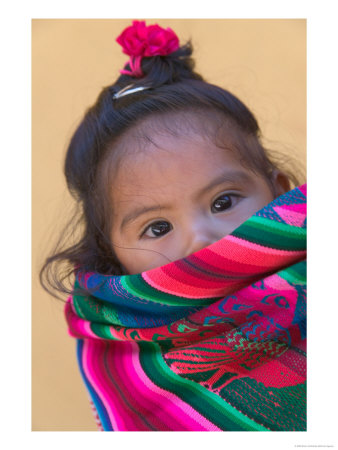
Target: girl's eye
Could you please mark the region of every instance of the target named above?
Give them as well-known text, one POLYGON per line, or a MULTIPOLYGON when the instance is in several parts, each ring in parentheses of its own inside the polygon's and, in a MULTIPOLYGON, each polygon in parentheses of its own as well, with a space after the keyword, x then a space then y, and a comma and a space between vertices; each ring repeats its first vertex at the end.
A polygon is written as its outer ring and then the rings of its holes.
POLYGON ((142 234, 142 236, 144 235, 148 237, 155 238, 160 237, 168 233, 172 229, 172 225, 168 222, 164 221, 158 221, 153 223, 146 228, 142 234))
POLYGON ((232 207, 233 203, 232 197, 233 196, 224 194, 217 198, 213 203, 211 207, 211 211, 214 213, 222 212, 232 207))

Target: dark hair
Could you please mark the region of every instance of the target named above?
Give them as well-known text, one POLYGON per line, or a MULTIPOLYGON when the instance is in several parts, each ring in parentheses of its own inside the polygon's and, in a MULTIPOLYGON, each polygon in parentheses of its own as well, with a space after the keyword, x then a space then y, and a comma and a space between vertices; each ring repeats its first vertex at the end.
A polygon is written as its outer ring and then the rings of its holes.
MULTIPOLYGON (((129 130, 150 116, 188 111, 196 111, 214 113, 238 130, 243 142, 238 147, 243 161, 269 181, 271 174, 277 167, 268 156, 260 142, 260 131, 255 117, 242 102, 228 91, 208 83, 194 70, 194 62, 191 57, 192 47, 190 42, 168 56, 159 56, 143 58, 141 67, 144 75, 141 79, 122 74, 114 84, 103 89, 94 105, 86 111, 83 119, 71 139, 66 156, 64 170, 68 188, 78 204, 77 210, 62 234, 53 253, 45 262, 40 272, 40 282, 48 292, 57 297, 55 291, 71 293, 73 288, 66 288, 65 280, 70 281, 76 267, 105 274, 119 275, 127 273, 117 259, 108 233, 109 223, 106 196, 102 195, 102 187, 98 181, 102 163, 112 151, 116 142, 129 130), (135 87, 143 85, 146 89, 114 99, 114 94, 131 84, 135 87), (82 234, 71 246, 67 240, 68 234, 82 225, 82 234)), ((290 175, 291 180, 297 185, 297 180, 290 175)))

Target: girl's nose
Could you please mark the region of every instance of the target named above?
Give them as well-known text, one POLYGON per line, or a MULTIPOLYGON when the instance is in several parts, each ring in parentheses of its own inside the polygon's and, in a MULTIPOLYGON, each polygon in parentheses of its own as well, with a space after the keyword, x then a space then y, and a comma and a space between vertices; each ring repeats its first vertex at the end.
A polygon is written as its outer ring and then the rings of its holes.
POLYGON ((211 229, 207 226, 201 226, 197 226, 191 230, 189 238, 188 237, 189 243, 187 252, 187 255, 194 253, 210 245, 215 242, 221 238, 215 231, 211 229))
POLYGON ((216 241, 212 241, 207 239, 196 239, 192 244, 190 249, 189 254, 191 254, 196 252, 210 245, 216 241))

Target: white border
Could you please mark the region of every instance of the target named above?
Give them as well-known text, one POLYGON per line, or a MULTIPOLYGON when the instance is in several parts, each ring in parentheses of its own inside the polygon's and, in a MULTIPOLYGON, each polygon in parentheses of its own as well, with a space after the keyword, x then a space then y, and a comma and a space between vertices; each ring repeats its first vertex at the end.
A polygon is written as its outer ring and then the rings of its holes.
POLYGON ((338 296, 336 287, 337 221, 334 184, 336 180, 337 144, 337 37, 336 2, 323 0, 319 2, 303 1, 249 1, 223 2, 219 1, 195 2, 169 1, 160 8, 158 1, 128 1, 123 9, 114 1, 72 1, 60 0, 56 2, 29 1, 7 3, 1 14, 1 72, 2 173, 2 218, 1 241, 5 251, 2 257, 2 328, 4 335, 2 342, 2 428, 13 448, 34 445, 34 449, 76 445, 90 449, 111 439, 113 445, 144 445, 148 448, 163 442, 167 445, 185 445, 184 440, 189 440, 191 448, 205 448, 211 445, 240 449, 253 445, 263 448, 292 448, 296 445, 324 446, 336 444, 336 373, 333 366, 336 355, 334 331, 338 296), (30 409, 30 278, 31 230, 30 221, 31 189, 31 163, 30 95, 31 89, 30 64, 31 18, 166 18, 306 18, 308 23, 308 173, 310 202, 309 211, 310 232, 309 245, 310 260, 309 265, 309 316, 310 336, 309 343, 310 359, 309 370, 310 386, 308 398, 309 404, 309 431, 302 433, 212 433, 179 433, 167 433, 165 437, 160 433, 97 433, 31 432, 30 409))

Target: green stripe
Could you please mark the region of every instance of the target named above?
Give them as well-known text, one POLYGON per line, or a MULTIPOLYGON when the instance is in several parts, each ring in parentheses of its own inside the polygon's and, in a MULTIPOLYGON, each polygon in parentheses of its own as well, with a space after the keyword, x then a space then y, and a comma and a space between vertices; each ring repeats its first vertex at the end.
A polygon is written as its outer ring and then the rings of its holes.
POLYGON ((73 305, 76 311, 76 313, 80 318, 85 319, 85 315, 83 313, 79 303, 77 297, 73 296, 73 305))
MULTIPOLYGON (((81 318, 85 319, 86 318, 84 313, 82 312, 81 303, 80 299, 81 301, 82 296, 74 295, 73 296, 73 305, 76 311, 77 315, 81 318)), ((74 286, 74 290, 78 289, 79 287, 79 285, 77 279, 75 279, 74 286)))
POLYGON ((124 289, 131 294, 140 298, 146 299, 158 303, 165 305, 178 306, 182 306, 186 307, 191 306, 203 306, 209 304, 216 299, 215 297, 211 298, 198 299, 194 299, 183 297, 176 296, 171 294, 162 292, 152 287, 144 281, 140 274, 136 276, 127 276, 121 277, 121 283, 124 289))
POLYGON ((79 317, 91 321, 96 322, 100 322, 105 324, 122 325, 115 308, 106 302, 99 300, 94 297, 88 296, 73 296, 74 306, 79 317))
POLYGON ((290 235, 288 234, 299 235, 306 235, 306 229, 281 222, 275 221, 264 217, 258 216, 252 216, 245 222, 258 228, 265 229, 268 227, 276 230, 276 233, 285 234, 290 235))
POLYGON ((143 369, 147 375, 155 384, 164 389, 177 395, 183 400, 211 422, 224 431, 269 431, 268 429, 250 419, 238 411, 216 394, 208 390, 197 383, 183 378, 173 372, 167 365, 166 365, 156 343, 138 343, 140 346, 140 361, 143 369))
POLYGON ((306 229, 301 229, 301 228, 281 223, 272 221, 268 219, 256 216, 253 216, 232 233, 234 236, 265 246, 282 250, 306 250, 306 229))
POLYGON ((287 282, 297 284, 305 284, 306 282, 306 263, 307 262, 303 261, 302 262, 278 272, 278 275, 282 278, 286 280, 287 282))
POLYGON ((75 308, 79 316, 84 319, 91 321, 96 321, 104 319, 102 312, 102 308, 100 304, 93 297, 81 296, 74 296, 73 300, 75 308))
POLYGON ((103 325, 96 323, 92 323, 91 322, 90 327, 93 333, 97 336, 101 338, 113 340, 120 340, 111 335, 110 328, 111 327, 104 325, 103 325))

